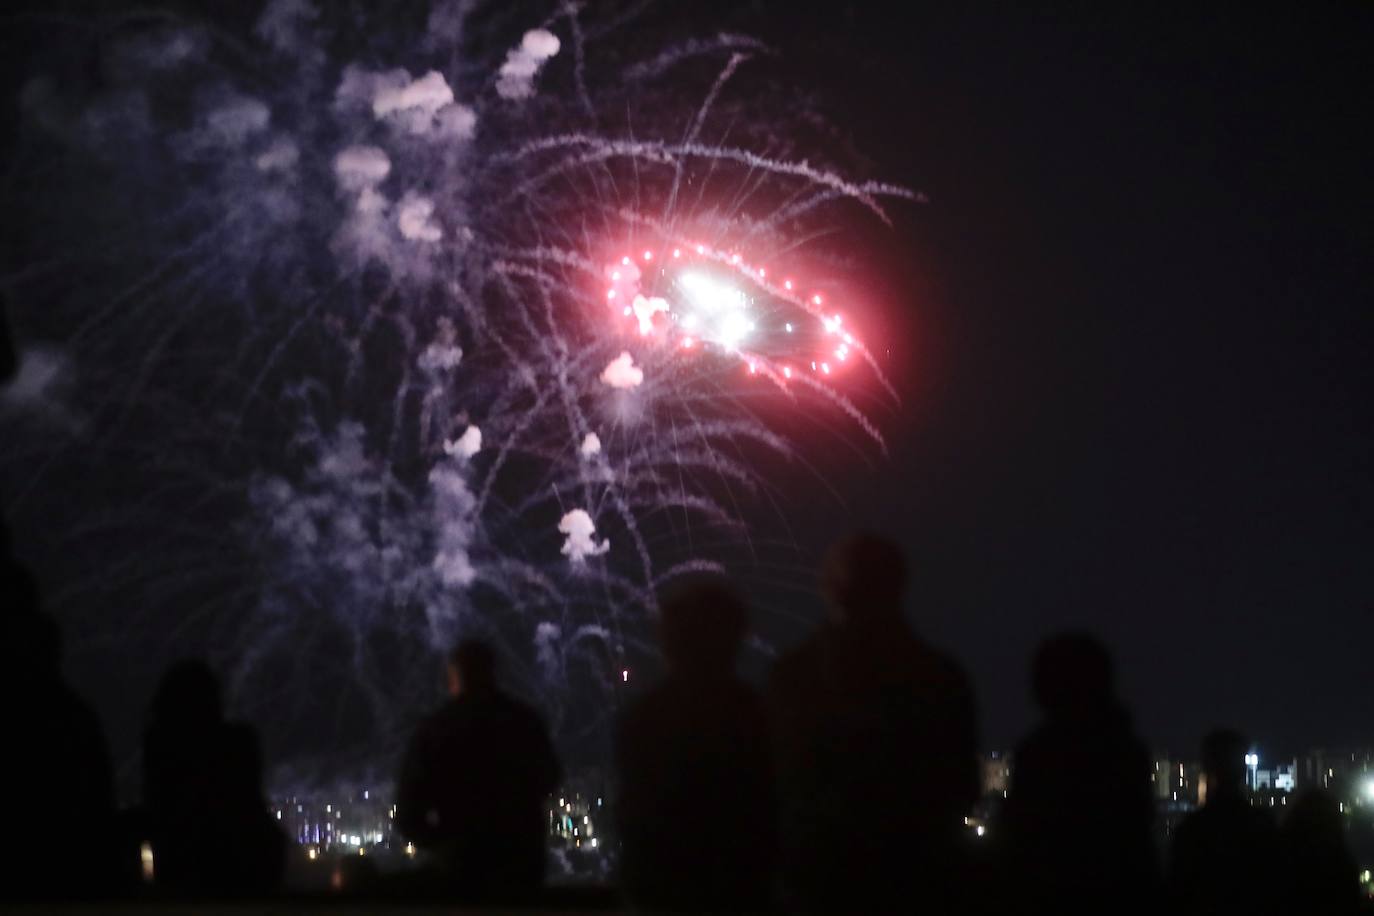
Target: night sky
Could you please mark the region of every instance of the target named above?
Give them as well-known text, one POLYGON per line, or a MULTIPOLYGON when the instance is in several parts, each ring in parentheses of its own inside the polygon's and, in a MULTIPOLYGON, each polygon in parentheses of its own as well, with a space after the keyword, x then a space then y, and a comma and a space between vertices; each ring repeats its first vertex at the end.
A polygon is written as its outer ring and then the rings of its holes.
POLYGON ((1056 627, 1088 626, 1114 648, 1123 692, 1150 742, 1187 754, 1212 724, 1237 725, 1274 753, 1374 739, 1374 574, 1374 443, 1369 414, 1374 340, 1368 80, 1374 9, 1363 5, 1263 19, 1142 7, 1133 16, 1084 5, 1072 13, 963 11, 907 17, 853 4, 796 19, 776 40, 833 84, 862 146, 885 172, 928 193, 930 204, 902 211, 896 240, 878 241, 897 325, 891 332, 906 404, 892 430, 892 460, 848 482, 845 494, 859 523, 899 535, 914 561, 913 617, 919 629, 963 658, 980 689, 985 744, 1005 747, 1028 726, 1027 670, 1033 645, 1056 627))
MULTIPOLYGON (((722 28, 756 34, 783 53, 770 63, 819 96, 832 120, 869 159, 864 176, 900 181, 929 195, 926 204, 893 207, 895 230, 858 222, 852 237, 867 271, 868 340, 886 339, 903 407, 876 416, 890 440, 887 461, 845 450, 820 462, 839 501, 801 469, 780 479, 803 568, 843 526, 868 527, 898 536, 912 557, 912 619, 920 631, 962 659, 979 689, 985 746, 1007 747, 1032 724, 1026 673, 1035 643, 1059 627, 1084 626, 1102 635, 1116 654, 1122 691, 1149 743, 1186 755, 1213 724, 1241 727, 1269 754, 1374 742, 1374 573, 1374 440, 1367 403, 1374 372, 1374 308, 1369 48, 1374 47, 1374 6, 1351 4, 1271 19, 1142 7, 1130 14, 1085 4, 1052 12, 966 7, 915 16, 902 5, 754 3, 682 4, 683 22, 702 34, 722 28)), ((752 600, 814 611, 814 599, 758 584, 752 600)), ((77 685, 96 693, 102 678, 76 670, 77 685)), ((7 106, 23 74, 6 66, 7 106)), ((783 643, 806 632, 795 624, 773 634, 783 643)))

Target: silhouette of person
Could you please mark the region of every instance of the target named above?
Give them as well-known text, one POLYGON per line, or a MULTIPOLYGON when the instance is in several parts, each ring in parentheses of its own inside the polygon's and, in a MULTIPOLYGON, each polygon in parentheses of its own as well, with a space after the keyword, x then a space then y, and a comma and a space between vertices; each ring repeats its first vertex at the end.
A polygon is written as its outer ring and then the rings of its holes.
POLYGON ((963 820, 979 796, 974 697, 969 683, 958 664, 916 637, 901 616, 906 572, 901 552, 890 540, 859 534, 832 547, 821 572, 830 616, 817 632, 779 661, 771 677, 770 696, 779 784, 782 888, 788 909, 844 911, 883 910, 894 906, 939 911, 951 905, 968 867, 963 820))
POLYGON ((150 723, 144 735, 142 780, 147 835, 153 849, 155 884, 181 895, 237 896, 267 893, 279 885, 285 869, 286 839, 269 814, 262 786, 262 761, 256 731, 248 724, 224 720, 219 681, 204 661, 188 660, 173 664, 162 676, 151 705, 150 723))
POLYGON ((620 777, 619 822, 622 844, 622 883, 630 901, 652 911, 757 912, 768 908, 772 884, 776 827, 771 751, 765 709, 759 696, 736 676, 735 662, 745 631, 748 613, 739 598, 720 580, 697 580, 664 598, 659 632, 669 671, 664 679, 625 709, 616 733, 616 766, 620 777))
POLYGON ((1112 663, 1105 647, 1092 635, 1068 632, 1043 642, 1033 661, 1033 691, 1045 718, 1020 744, 1013 757, 1012 781, 1004 812, 1005 840, 1018 907, 1024 912, 1136 912, 1158 904, 1160 878, 1151 834, 1152 810, 1148 752, 1133 730, 1130 717, 1114 692, 1112 663))
POLYGON ((105 897, 117 893, 120 874, 114 819, 113 780, 107 744, 99 722, 87 704, 61 679, 61 633, 57 622, 41 609, 38 587, 30 573, 7 557, 0 557, 4 604, 0 642, 4 649, 2 689, 7 740, 7 818, 17 827, 0 832, 0 858, 6 870, 0 896, 14 899, 105 897))
POLYGON ((1245 756, 1249 745, 1240 733, 1225 728, 1210 732, 1202 743, 1202 762, 1207 784, 1204 807, 1186 817, 1175 832, 1170 851, 1168 885, 1173 911, 1182 914, 1211 914, 1215 913, 1264 914, 1273 912, 1274 896, 1268 883, 1259 879, 1265 863, 1277 861, 1277 830, 1267 810, 1251 806, 1245 787, 1245 756))
POLYGON ((1290 808, 1279 829, 1279 860, 1284 866, 1283 899, 1285 912, 1307 916, 1341 916, 1361 912, 1357 865, 1347 845, 1344 820, 1336 797, 1324 790, 1310 790, 1299 796, 1290 808))
POLYGON ((460 895, 484 899, 520 897, 536 890, 543 881, 546 862, 546 798, 557 786, 561 771, 545 727, 535 710, 498 689, 493 651, 483 641, 465 640, 452 652, 447 665, 449 700, 420 724, 405 752, 399 776, 395 819, 398 829, 418 847, 430 852, 460 895))

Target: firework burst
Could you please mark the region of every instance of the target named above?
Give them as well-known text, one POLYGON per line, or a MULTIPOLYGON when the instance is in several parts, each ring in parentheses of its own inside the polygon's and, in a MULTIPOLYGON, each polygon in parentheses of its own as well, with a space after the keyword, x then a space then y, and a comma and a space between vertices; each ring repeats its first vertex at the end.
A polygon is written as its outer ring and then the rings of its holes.
POLYGON ((274 0, 247 31, 162 17, 119 17, 60 33, 52 49, 98 60, 99 77, 40 67, 22 91, 25 125, 13 172, 11 211, 22 214, 24 241, 11 247, 6 277, 21 327, 49 344, 26 353, 41 382, 6 394, 6 426, 40 432, 10 439, 5 465, 22 509, 61 487, 74 509, 55 512, 71 556, 101 556, 101 595, 129 602, 111 613, 122 644, 214 652, 233 673, 237 694, 284 754, 390 743, 434 688, 433 655, 460 634, 483 634, 503 648, 512 670, 568 736, 598 728, 629 659, 649 650, 656 589, 685 572, 721 568, 722 546, 747 542, 743 513, 760 492, 759 455, 793 455, 792 416, 837 417, 882 448, 882 433, 858 404, 895 395, 857 329, 860 313, 834 289, 815 231, 836 206, 860 206, 884 221, 883 199, 914 196, 882 182, 858 181, 796 157, 787 118, 762 116, 729 90, 762 44, 735 34, 674 42, 631 60, 617 44, 634 11, 593 16, 568 3, 526 28, 456 1, 362 23, 305 0, 274 0))

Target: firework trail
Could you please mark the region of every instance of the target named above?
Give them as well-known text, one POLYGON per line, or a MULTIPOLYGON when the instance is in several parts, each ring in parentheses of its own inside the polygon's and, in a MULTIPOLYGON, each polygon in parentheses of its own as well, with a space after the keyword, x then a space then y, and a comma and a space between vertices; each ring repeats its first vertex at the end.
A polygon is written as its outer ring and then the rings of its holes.
POLYGON ((46 507, 75 555, 100 557, 100 604, 123 639, 213 652, 231 668, 237 696, 283 755, 386 747, 434 689, 434 653, 463 633, 488 636, 566 736, 597 728, 626 661, 650 649, 656 589, 680 574, 718 567, 723 550, 748 540, 742 514, 767 488, 759 461, 792 454, 796 420, 842 422, 881 449, 882 434, 861 405, 896 398, 841 302, 821 287, 827 264, 813 239, 837 206, 886 217, 884 200, 914 196, 894 185, 852 179, 796 155, 785 105, 764 110, 732 88, 767 47, 739 34, 677 39, 645 54, 636 9, 592 15, 573 3, 551 7, 546 20, 516 23, 502 7, 461 0, 389 9, 383 22, 300 0, 273 0, 248 28, 146 13, 46 26, 49 43, 20 99, 24 119, 7 187, 21 230, 6 249, 5 290, 32 344, 4 401, 4 465, 16 511, 61 487, 64 512, 46 507))

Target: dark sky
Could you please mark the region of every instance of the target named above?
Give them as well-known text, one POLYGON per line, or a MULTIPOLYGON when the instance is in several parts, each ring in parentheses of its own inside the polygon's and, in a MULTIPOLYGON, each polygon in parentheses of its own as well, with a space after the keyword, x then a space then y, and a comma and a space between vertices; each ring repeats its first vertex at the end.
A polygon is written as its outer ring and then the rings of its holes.
POLYGON ((1143 7, 1131 15, 1083 6, 1075 13, 967 9, 933 15, 887 14, 865 3, 759 16, 779 26, 772 39, 833 85, 859 146, 875 155, 881 172, 926 191, 931 203, 903 211, 896 234, 880 244, 893 312, 906 318, 894 335, 906 401, 892 432, 892 461, 844 485, 858 521, 900 535, 913 556, 917 626, 965 660, 981 693, 986 744, 1005 745, 1028 726, 1027 665, 1033 644, 1058 626, 1087 625, 1115 649, 1123 692, 1152 742, 1186 752, 1210 724, 1237 724, 1274 752, 1374 740, 1374 575, 1374 445, 1368 405, 1374 340, 1368 75, 1374 7, 1352 5, 1264 19, 1143 7))

